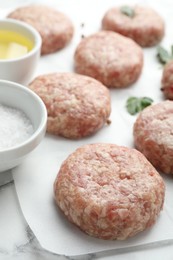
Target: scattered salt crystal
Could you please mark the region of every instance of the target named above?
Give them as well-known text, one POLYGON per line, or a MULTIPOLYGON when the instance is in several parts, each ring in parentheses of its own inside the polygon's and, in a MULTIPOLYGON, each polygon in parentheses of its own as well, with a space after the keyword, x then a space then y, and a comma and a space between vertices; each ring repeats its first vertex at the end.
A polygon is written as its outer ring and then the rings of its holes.
POLYGON ((13 147, 27 140, 32 134, 34 130, 31 122, 27 116, 20 110, 0 104, 0 151, 13 147))

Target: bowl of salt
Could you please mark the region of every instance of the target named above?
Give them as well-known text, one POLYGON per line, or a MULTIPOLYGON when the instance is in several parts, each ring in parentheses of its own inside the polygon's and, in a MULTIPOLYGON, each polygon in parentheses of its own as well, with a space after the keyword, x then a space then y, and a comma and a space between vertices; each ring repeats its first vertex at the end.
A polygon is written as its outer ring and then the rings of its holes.
POLYGON ((41 99, 32 91, 26 87, 22 85, 12 82, 4 80, 0 80, 0 172, 8 170, 20 164, 27 155, 40 144, 45 135, 46 130, 47 116, 47 111, 45 106, 41 99))

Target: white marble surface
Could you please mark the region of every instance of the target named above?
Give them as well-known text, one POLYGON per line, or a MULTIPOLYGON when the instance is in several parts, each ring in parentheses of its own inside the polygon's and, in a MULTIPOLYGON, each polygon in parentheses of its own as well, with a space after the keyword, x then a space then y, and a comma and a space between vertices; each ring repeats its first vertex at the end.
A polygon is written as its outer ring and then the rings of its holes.
POLYGON ((75 257, 69 257, 52 254, 51 252, 48 252, 41 247, 37 239, 28 225, 25 220, 21 211, 20 207, 16 193, 15 186, 13 181, 10 177, 10 173, 6 174, 4 179, 2 172, 0 175, 0 203, 1 207, 0 212, 0 260, 30 260, 28 259, 37 260, 56 260, 54 259, 63 260, 69 259, 74 260, 92 260, 96 259, 107 260, 114 260, 112 259, 121 260, 130 259, 137 260, 137 259, 144 260, 148 259, 167 260, 173 260, 173 242, 171 243, 160 246, 152 245, 148 247, 144 248, 139 248, 135 250, 131 251, 122 251, 124 250, 106 252, 95 254, 86 255, 75 257), (9 183, 4 183, 7 181, 9 183))

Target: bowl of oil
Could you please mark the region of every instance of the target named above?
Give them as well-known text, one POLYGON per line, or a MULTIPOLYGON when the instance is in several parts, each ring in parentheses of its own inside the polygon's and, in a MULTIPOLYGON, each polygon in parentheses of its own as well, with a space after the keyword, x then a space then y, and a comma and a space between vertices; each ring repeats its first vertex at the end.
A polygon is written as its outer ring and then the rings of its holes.
POLYGON ((36 148, 40 143, 44 137, 46 131, 47 115, 47 111, 45 106, 41 98, 28 88, 22 85, 12 82, 4 80, 0 80, 0 172, 6 171, 22 163, 26 156, 36 148))
POLYGON ((1 19, 0 22, 0 79, 7 80, 15 82, 26 85, 32 80, 35 71, 40 57, 41 44, 42 44, 41 38, 38 32, 31 26, 23 22, 12 19, 6 18, 8 19, 1 19))

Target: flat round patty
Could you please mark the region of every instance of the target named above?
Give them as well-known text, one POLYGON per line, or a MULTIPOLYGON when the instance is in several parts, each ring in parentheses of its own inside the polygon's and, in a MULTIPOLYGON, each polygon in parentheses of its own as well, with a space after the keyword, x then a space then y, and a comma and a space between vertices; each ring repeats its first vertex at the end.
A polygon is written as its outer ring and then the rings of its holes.
POLYGON ((152 226, 155 222, 163 206, 165 189, 163 180, 159 174, 143 155, 137 150, 111 144, 90 144, 80 147, 68 157, 63 163, 60 169, 54 184, 54 190, 56 203, 64 213, 68 220, 78 226, 83 231, 92 236, 104 239, 114 239, 123 240, 136 234, 152 226))
POLYGON ((105 14, 102 20, 102 27, 104 30, 108 30, 117 32, 123 35, 131 38, 143 47, 147 47, 156 45, 160 42, 164 35, 164 21, 157 12, 152 9, 148 7, 144 7, 136 5, 136 6, 126 6, 115 7, 108 10, 105 14), (129 7, 131 11, 130 14, 133 16, 127 15, 129 7))
POLYGON ((103 85, 99 82, 92 78, 85 76, 80 75, 73 73, 53 73, 51 74, 43 75, 38 77, 31 83, 29 87, 35 92, 39 95, 45 104, 48 112, 47 132, 52 134, 59 135, 69 138, 79 138, 87 136, 92 134, 99 130, 106 122, 109 117, 111 110, 111 104, 110 95, 108 89, 103 85))
POLYGON ((134 125, 134 142, 137 149, 142 152, 155 167, 164 173, 173 174, 173 101, 164 101, 157 104, 149 106, 141 112, 136 121, 134 125))
POLYGON ((119 34, 112 32, 102 31, 87 37, 82 40, 77 47, 74 57, 75 65, 75 71, 78 73, 90 76, 100 81, 108 87, 118 88, 125 87, 135 82, 138 78, 141 72, 143 64, 143 54, 141 48, 132 40, 119 34))
POLYGON ((167 99, 173 100, 173 61, 171 61, 165 65, 162 76, 162 83, 161 81, 162 86, 161 90, 162 90, 165 97, 167 99))
POLYGON ((34 27, 40 34, 42 38, 42 45, 41 54, 48 54, 56 51, 65 47, 70 41, 73 35, 74 28, 73 27, 71 20, 64 14, 50 7, 42 5, 31 5, 29 6, 21 7, 12 12, 7 16, 10 18, 16 19, 27 23, 34 27))

